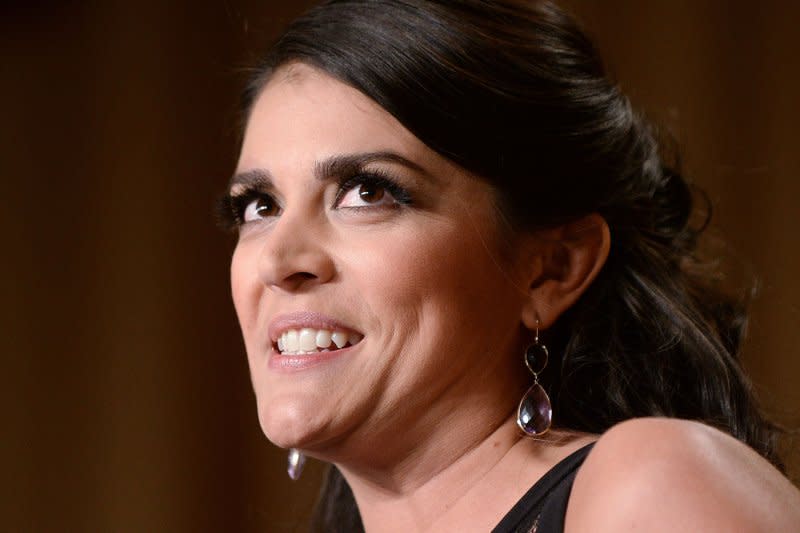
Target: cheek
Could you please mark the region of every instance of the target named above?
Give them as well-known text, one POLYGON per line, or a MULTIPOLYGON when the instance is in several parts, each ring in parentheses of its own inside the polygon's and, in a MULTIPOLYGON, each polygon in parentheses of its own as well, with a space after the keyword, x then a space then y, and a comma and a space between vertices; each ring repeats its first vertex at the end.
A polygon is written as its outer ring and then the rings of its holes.
POLYGON ((428 329, 442 323, 452 323, 463 319, 478 320, 495 298, 502 301, 512 295, 512 286, 494 258, 483 244, 486 240, 475 231, 464 231, 460 225, 440 225, 430 224, 423 228, 415 227, 410 230, 393 233, 390 238, 375 237, 363 243, 348 261, 353 267, 364 299, 383 314, 378 318, 385 323, 387 315, 399 321, 416 321, 420 328, 428 329))
POLYGON ((245 339, 247 343, 247 333, 252 327, 256 319, 258 299, 258 286, 256 258, 251 246, 243 244, 238 244, 231 259, 231 289, 233 302, 241 328, 245 335, 245 339))
POLYGON ((513 360, 511 352, 518 328, 518 302, 513 285, 484 245, 485 240, 475 231, 463 231, 464 226, 428 224, 424 231, 396 231, 390 237, 360 243, 359 252, 348 257, 359 294, 373 318, 380 335, 380 352, 370 368, 374 379, 366 381, 379 390, 390 391, 380 413, 389 413, 397 409, 425 409, 445 390, 464 391, 462 387, 473 386, 499 366, 513 360))

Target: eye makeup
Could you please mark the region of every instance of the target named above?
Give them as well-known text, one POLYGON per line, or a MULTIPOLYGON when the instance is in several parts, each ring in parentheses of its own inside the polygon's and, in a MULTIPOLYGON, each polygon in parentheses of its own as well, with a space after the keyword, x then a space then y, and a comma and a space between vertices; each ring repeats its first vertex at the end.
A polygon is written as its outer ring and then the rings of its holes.
MULTIPOLYGON (((401 186, 391 174, 382 169, 364 169, 362 165, 347 165, 328 166, 324 169, 332 172, 326 176, 320 176, 323 168, 317 167, 316 171, 317 177, 326 180, 333 180, 338 184, 331 208, 357 212, 412 205, 412 196, 406 187, 401 186), (360 186, 383 190, 391 195, 394 204, 368 205, 340 207, 341 202, 346 193, 360 186)), ((280 210, 280 206, 272 193, 274 189, 272 181, 265 171, 256 170, 238 174, 234 177, 228 191, 217 201, 216 210, 218 224, 224 229, 234 231, 246 223, 245 213, 249 205, 255 200, 263 204, 258 209, 269 211, 280 210)))
POLYGON ((223 230, 234 231, 244 224, 244 214, 247 206, 254 200, 261 199, 273 205, 278 205, 271 193, 274 189, 272 181, 268 173, 262 170, 252 170, 234 175, 227 191, 216 202, 215 211, 217 223, 223 230))
MULTIPOLYGON (((334 208, 339 208, 342 199, 346 193, 355 188, 361 186, 368 186, 375 189, 381 189, 390 194, 394 200, 396 205, 408 205, 412 203, 412 199, 408 190, 401 186, 390 176, 382 171, 376 170, 358 172, 351 177, 340 180, 336 196, 334 202, 334 208)), ((346 207, 350 209, 374 208, 368 204, 367 205, 355 207, 346 207)))

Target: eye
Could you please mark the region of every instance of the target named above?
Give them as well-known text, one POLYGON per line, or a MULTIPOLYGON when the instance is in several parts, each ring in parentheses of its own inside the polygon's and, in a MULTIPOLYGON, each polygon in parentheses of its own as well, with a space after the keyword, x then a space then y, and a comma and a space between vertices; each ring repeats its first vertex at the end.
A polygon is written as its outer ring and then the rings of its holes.
POLYGON ((242 213, 242 217, 243 222, 249 222, 277 215, 279 210, 277 204, 271 196, 265 195, 261 195, 251 199, 244 208, 242 213))
POLYGON ((337 200, 335 204, 337 208, 358 208, 387 207, 410 203, 410 198, 407 192, 395 183, 388 179, 377 175, 362 174, 354 177, 341 185, 337 200))
POLYGON ((371 206, 389 204, 394 204, 395 202, 391 195, 385 188, 373 183, 363 183, 352 188, 343 194, 339 202, 338 207, 352 207, 371 206))

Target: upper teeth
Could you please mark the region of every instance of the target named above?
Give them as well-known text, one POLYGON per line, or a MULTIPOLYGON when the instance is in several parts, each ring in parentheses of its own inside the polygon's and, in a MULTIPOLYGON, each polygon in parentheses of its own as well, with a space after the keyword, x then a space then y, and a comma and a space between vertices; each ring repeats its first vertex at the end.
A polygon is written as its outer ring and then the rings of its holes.
POLYGON ((359 342, 363 338, 361 334, 353 333, 348 334, 344 332, 321 329, 303 328, 289 330, 285 332, 279 337, 277 342, 278 350, 282 353, 300 354, 303 353, 313 353, 319 350, 329 348, 333 343, 338 348, 342 348, 348 344, 353 345, 359 342))

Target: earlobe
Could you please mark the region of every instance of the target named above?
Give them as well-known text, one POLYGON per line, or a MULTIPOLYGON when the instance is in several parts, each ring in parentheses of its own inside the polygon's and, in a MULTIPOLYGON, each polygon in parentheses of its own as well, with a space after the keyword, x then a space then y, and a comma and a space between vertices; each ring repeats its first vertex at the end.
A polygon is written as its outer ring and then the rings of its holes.
POLYGON ((536 234, 535 244, 538 267, 532 271, 528 286, 528 297, 522 310, 522 322, 529 329, 535 328, 538 320, 540 328, 546 329, 553 325, 559 316, 576 302, 598 275, 606 261, 610 248, 610 231, 605 219, 598 214, 591 214, 567 224, 536 234))

